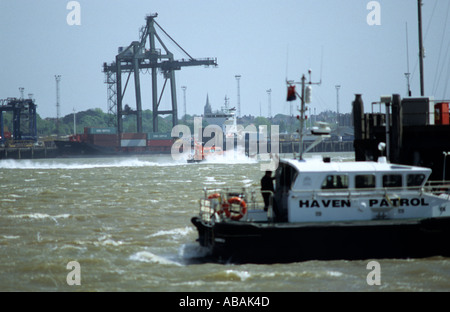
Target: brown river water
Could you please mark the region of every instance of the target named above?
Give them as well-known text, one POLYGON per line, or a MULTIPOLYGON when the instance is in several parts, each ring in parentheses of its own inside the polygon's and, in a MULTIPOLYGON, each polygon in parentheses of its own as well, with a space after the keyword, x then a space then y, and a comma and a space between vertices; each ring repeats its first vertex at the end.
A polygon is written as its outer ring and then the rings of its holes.
POLYGON ((257 265, 253 264, 223 264, 198 261, 204 252, 196 242, 197 233, 190 220, 198 211, 203 188, 235 185, 258 187, 263 173, 258 162, 244 158, 194 164, 174 160, 169 156, 144 156, 125 158, 38 159, 34 160, 0 160, 0 291, 41 291, 45 292, 81 291, 209 292, 289 292, 312 291, 450 291, 450 259, 441 257, 399 260, 385 259, 377 260, 380 266, 379 285, 369 285, 367 280, 371 270, 367 268, 369 261, 312 261, 284 264, 257 265), (78 262, 78 285, 68 281, 75 267, 68 267, 68 262, 78 262))

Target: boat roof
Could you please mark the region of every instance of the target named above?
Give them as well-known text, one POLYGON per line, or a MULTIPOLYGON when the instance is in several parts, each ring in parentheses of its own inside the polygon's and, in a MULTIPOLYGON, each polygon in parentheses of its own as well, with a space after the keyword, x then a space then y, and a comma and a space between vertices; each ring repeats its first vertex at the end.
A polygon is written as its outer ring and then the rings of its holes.
POLYGON ((402 172, 412 172, 431 173, 431 169, 422 167, 394 164, 387 162, 385 157, 381 157, 378 162, 372 161, 353 161, 331 162, 327 162, 322 159, 322 157, 315 157, 303 160, 293 159, 281 159, 280 162, 289 164, 300 172, 317 173, 328 173, 339 172, 343 173, 372 172, 387 172, 392 171, 397 173, 402 172))

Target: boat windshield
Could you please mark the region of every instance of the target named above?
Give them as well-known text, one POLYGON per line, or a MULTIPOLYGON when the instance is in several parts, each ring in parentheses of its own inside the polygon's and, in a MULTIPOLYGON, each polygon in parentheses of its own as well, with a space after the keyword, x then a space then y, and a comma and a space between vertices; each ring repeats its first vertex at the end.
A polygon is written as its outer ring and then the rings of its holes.
POLYGON ((407 175, 407 187, 417 187, 422 186, 425 181, 425 175, 423 174, 411 174, 407 175))

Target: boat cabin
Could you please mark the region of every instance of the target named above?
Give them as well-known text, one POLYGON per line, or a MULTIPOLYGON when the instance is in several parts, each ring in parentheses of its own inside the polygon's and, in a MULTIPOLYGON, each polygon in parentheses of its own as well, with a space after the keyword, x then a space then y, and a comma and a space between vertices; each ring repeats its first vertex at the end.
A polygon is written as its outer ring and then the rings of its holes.
POLYGON ((311 221, 331 221, 366 220, 400 217, 400 215, 405 217, 422 216, 425 210, 418 212, 413 210, 426 203, 421 195, 421 190, 431 173, 431 169, 410 166, 390 164, 383 157, 377 162, 331 162, 326 160, 313 158, 306 160, 281 160, 275 174, 275 192, 273 202, 273 212, 277 221, 300 222, 311 221))
POLYGON ((314 158, 306 161, 292 160, 280 160, 276 175, 277 186, 284 190, 313 190, 352 189, 385 188, 422 187, 425 183, 431 173, 431 169, 411 166, 392 164, 386 162, 384 157, 377 162, 330 162, 320 159, 314 158))

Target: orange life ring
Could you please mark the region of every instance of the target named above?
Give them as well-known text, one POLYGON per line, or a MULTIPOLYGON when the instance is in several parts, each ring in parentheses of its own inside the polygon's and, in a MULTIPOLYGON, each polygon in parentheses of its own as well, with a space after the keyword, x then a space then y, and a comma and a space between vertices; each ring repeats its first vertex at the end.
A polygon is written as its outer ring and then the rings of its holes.
POLYGON ((224 212, 227 217, 232 219, 233 220, 240 220, 247 212, 247 206, 246 202, 242 199, 238 197, 231 197, 227 202, 222 205, 222 208, 224 212), (231 212, 230 207, 231 204, 239 204, 240 208, 240 209, 239 213, 232 216, 231 217, 231 212))

